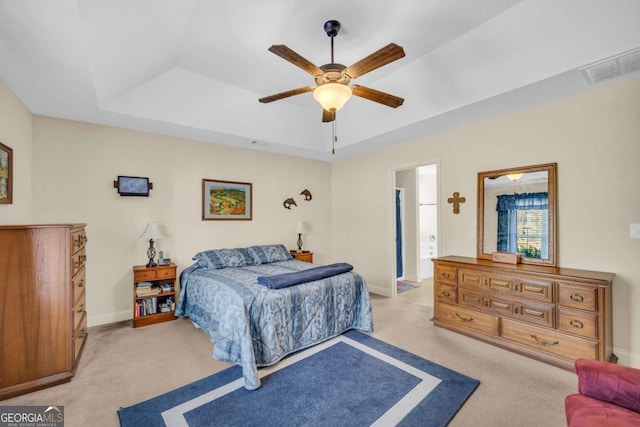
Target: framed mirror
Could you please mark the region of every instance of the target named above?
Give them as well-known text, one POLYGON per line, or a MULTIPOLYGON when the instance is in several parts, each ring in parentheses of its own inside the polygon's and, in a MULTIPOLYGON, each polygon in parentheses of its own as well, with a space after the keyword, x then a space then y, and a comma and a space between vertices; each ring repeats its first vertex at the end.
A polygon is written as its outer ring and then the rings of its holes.
POLYGON ((556 266, 557 242, 557 216, 556 212, 557 198, 556 163, 545 164, 482 172, 478 173, 477 258, 491 259, 493 252, 522 253, 522 263, 556 266))

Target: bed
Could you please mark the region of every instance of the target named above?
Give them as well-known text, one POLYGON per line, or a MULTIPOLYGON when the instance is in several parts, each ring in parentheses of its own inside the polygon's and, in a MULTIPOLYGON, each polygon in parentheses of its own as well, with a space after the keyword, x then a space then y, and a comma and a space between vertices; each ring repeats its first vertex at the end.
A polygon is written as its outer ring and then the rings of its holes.
POLYGON ((256 389, 261 385, 256 368, 274 364, 289 354, 314 345, 354 328, 369 333, 373 330, 372 312, 366 283, 360 275, 351 271, 312 281, 272 290, 260 283, 266 279, 306 274, 319 269, 317 265, 294 260, 284 245, 261 245, 247 248, 223 249, 200 252, 194 256, 195 263, 183 271, 180 276, 181 289, 175 316, 188 316, 196 327, 206 331, 214 343, 213 357, 218 360, 241 365, 245 389, 256 389))

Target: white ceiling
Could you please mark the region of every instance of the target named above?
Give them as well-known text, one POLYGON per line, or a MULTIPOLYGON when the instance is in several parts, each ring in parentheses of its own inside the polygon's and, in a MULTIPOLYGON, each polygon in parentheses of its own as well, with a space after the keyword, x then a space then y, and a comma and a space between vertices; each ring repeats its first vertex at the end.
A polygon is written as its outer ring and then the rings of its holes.
POLYGON ((0 77, 33 113, 329 161, 349 157, 451 127, 458 126, 589 89, 578 68, 640 47, 640 0, 396 0, 325 0, 318 2, 291 0, 0 0, 0 77), (318 66, 330 62, 330 41, 322 27, 328 19, 339 19, 343 28, 335 40, 335 61, 348 66, 392 41, 404 47, 407 56, 357 79, 355 83, 403 97, 406 103, 395 110, 354 96, 338 114, 336 155, 331 156, 331 124, 321 123, 321 108, 308 93, 267 104, 258 103, 258 98, 315 83, 310 75, 266 50, 273 44, 284 44, 318 66))

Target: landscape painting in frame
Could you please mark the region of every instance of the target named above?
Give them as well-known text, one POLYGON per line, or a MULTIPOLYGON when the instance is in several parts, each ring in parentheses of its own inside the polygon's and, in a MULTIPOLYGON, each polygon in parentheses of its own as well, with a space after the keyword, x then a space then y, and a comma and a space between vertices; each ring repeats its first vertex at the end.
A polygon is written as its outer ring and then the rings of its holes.
POLYGON ((252 220, 252 184, 240 182, 212 180, 202 179, 202 201, 203 205, 202 220, 252 220))
POLYGON ((12 204, 12 192, 13 182, 12 178, 13 168, 12 159, 12 149, 0 142, 0 204, 12 204))

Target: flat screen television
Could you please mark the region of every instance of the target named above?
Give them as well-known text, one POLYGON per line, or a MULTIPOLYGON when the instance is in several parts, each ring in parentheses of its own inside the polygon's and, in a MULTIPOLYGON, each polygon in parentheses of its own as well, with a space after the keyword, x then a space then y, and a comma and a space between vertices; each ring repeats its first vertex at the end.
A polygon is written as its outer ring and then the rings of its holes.
POLYGON ((149 178, 145 177, 118 176, 117 186, 119 195, 122 196, 137 196, 148 197, 150 188, 149 178))

